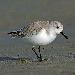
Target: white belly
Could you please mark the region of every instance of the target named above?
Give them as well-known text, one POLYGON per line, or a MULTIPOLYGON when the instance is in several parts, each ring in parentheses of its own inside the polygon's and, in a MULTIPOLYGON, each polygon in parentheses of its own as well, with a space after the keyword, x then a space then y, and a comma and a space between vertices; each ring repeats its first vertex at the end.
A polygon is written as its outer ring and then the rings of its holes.
POLYGON ((55 35, 51 34, 47 34, 46 30, 44 29, 40 31, 37 35, 32 35, 34 36, 30 37, 30 41, 35 44, 41 45, 45 45, 50 43, 57 37, 55 35))

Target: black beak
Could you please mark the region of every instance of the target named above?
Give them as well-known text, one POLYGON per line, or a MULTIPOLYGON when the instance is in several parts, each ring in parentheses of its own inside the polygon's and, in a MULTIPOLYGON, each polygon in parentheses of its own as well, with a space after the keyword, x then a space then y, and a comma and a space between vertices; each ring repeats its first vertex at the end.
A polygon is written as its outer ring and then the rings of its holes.
POLYGON ((63 32, 59 32, 67 39, 68 39, 68 35, 67 37, 63 32))

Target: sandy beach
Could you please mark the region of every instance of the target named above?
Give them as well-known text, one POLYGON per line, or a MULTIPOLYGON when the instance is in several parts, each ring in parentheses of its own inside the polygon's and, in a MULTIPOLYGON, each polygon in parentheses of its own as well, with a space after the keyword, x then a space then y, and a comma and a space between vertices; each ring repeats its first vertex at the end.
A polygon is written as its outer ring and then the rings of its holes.
POLYGON ((36 0, 38 1, 32 0, 0 0, 0 75, 75 75, 75 1, 73 0, 36 0), (57 36, 56 40, 54 41, 50 44, 45 46, 41 46, 41 51, 43 59, 48 59, 46 60, 41 61, 43 62, 38 62, 36 57, 32 50, 32 45, 28 43, 29 42, 23 39, 18 38, 14 39, 10 38, 7 33, 14 30, 17 30, 24 27, 25 26, 30 22, 32 22, 36 20, 57 20, 61 22, 64 26, 64 31, 65 33, 69 38, 67 41, 61 34, 57 36))

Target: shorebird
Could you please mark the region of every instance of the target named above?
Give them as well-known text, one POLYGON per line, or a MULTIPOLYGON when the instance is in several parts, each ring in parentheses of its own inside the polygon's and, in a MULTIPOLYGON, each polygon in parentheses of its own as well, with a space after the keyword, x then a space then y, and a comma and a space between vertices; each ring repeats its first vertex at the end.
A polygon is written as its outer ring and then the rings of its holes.
POLYGON ((40 47, 42 45, 46 45, 50 43, 54 40, 55 40, 55 39, 58 34, 62 34, 67 40, 68 38, 63 32, 63 24, 62 26, 61 22, 57 21, 36 21, 31 23, 30 23, 26 26, 20 30, 16 31, 9 32, 8 34, 11 35, 11 36, 16 38, 17 37, 26 39, 30 42, 31 42, 33 46, 32 49, 36 55, 40 62, 41 60, 42 62, 42 56, 40 52, 40 47), (38 53, 36 51, 35 47, 36 45, 40 46, 38 47, 39 52, 39 56, 38 53))

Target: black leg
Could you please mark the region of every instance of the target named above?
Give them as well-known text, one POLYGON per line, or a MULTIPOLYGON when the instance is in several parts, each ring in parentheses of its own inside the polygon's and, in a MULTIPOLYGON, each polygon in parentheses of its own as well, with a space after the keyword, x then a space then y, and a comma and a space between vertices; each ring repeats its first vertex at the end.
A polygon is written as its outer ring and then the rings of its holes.
POLYGON ((34 46, 32 49, 33 51, 37 57, 38 58, 39 58, 38 54, 36 52, 34 46))
POLYGON ((41 51, 40 46, 38 48, 40 57, 39 55, 40 58, 40 61, 42 61, 42 56, 40 52, 41 51))
POLYGON ((42 57, 40 51, 40 45, 38 49, 39 49, 39 52, 40 56, 37 54, 34 47, 32 49, 35 54, 36 55, 39 62, 43 61, 42 60, 42 57))

